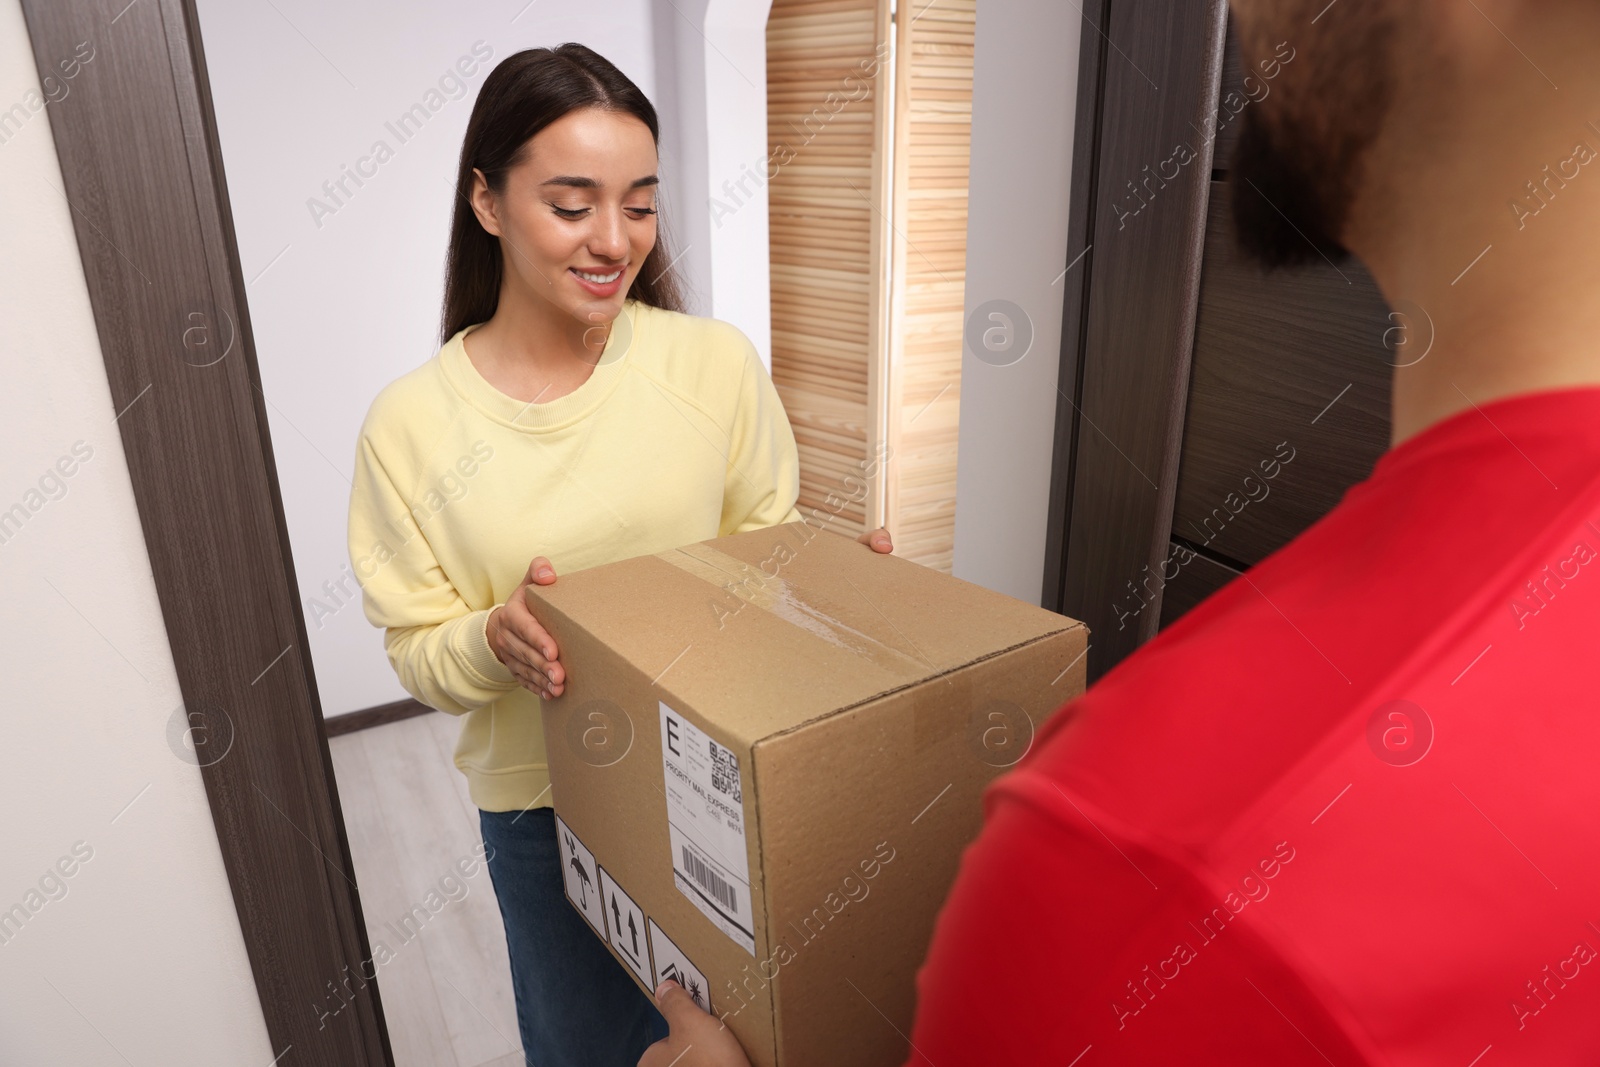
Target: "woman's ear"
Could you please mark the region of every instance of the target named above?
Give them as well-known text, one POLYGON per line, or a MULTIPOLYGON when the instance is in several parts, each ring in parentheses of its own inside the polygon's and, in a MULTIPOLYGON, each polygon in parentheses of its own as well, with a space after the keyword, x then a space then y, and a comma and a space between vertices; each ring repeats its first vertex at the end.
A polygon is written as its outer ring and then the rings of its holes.
POLYGON ((497 199, 488 184, 485 175, 477 168, 473 168, 473 185, 468 199, 478 221, 485 231, 494 236, 502 236, 497 215, 497 199))

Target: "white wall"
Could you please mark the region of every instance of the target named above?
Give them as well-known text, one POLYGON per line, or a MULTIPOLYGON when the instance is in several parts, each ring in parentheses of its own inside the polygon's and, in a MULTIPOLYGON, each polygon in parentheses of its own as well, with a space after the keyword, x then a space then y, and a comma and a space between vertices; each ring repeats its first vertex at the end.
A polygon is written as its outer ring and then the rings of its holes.
POLYGON ((277 0, 271 4, 199 0, 198 7, 294 562, 324 712, 332 716, 405 697, 383 655, 380 635, 362 615, 344 543, 355 437, 370 400, 383 385, 434 354, 455 166, 472 102, 489 69, 516 50, 579 40, 611 60, 652 98, 663 124, 663 199, 694 312, 725 318, 746 330, 770 365, 765 192, 714 226, 704 191, 765 160, 764 24, 767 0, 612 0, 604 5, 503 0, 469 5, 354 0, 331 6, 308 0, 277 0), (457 99, 426 96, 473 45, 490 57, 478 66, 457 99), (337 203, 321 189, 372 152, 379 139, 394 152, 359 188, 348 178, 337 203), (438 106, 422 130, 403 142, 385 125, 417 102, 438 106))
POLYGON ((1021 309, 1032 330, 1031 346, 1020 360, 1002 367, 1003 356, 980 361, 969 347, 963 357, 953 571, 957 576, 1036 604, 1040 601, 1048 510, 1064 281, 1067 258, 1067 217, 1081 17, 1077 6, 1054 0, 981 0, 977 9, 965 307, 970 319, 986 302, 1005 299, 1021 309))
MULTIPOLYGON (((49 127, 56 104, 29 106, 40 84, 18 0, 0 0, 0 110, 21 102, 25 116, 0 145, 0 329, 6 388, 0 391, 0 510, 12 513, 0 532, 0 601, 4 602, 5 743, 0 748, 0 807, 6 814, 0 865, 0 1063, 37 1067, 148 1064, 267 1064, 273 1059, 198 767, 169 748, 168 723, 182 702, 135 506, 74 234, 49 127)), ((67 87, 88 85, 98 74, 91 59, 67 87)))
POLYGON ((654 0, 659 96, 653 99, 662 114, 665 170, 678 195, 669 203, 678 266, 690 285, 692 310, 733 322, 749 336, 770 369, 770 261, 768 239, 765 30, 771 0, 654 0))

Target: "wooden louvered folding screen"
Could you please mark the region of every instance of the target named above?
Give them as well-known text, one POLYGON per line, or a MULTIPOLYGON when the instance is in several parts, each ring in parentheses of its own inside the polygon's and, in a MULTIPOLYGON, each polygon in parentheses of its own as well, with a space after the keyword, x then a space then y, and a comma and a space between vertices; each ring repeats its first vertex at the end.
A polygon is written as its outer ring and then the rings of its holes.
POLYGON ((904 0, 891 17, 889 0, 774 0, 767 28, 768 112, 773 374, 801 450, 801 512, 836 516, 832 527, 846 533, 886 524, 895 536, 897 554, 949 572, 953 545, 975 0, 904 0))

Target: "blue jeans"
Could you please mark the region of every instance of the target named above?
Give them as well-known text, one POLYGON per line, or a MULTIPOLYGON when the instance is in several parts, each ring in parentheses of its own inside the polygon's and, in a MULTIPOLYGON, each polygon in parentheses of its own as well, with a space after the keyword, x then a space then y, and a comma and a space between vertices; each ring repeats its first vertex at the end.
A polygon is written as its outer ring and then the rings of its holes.
POLYGON ((480 827, 487 854, 488 866, 505 927, 521 1041, 528 1067, 634 1067, 649 1044, 669 1034, 666 1020, 566 898, 552 807, 495 812, 480 810, 480 827))

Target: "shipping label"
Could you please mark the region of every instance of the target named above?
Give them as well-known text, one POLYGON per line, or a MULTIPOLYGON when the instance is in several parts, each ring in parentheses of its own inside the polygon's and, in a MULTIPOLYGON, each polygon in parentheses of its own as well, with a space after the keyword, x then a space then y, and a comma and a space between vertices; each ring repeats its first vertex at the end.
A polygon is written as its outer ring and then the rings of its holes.
POLYGON ((715 925, 754 956, 755 952, 749 872, 739 762, 736 755, 661 701, 659 708, 666 798, 675 885, 715 925))

